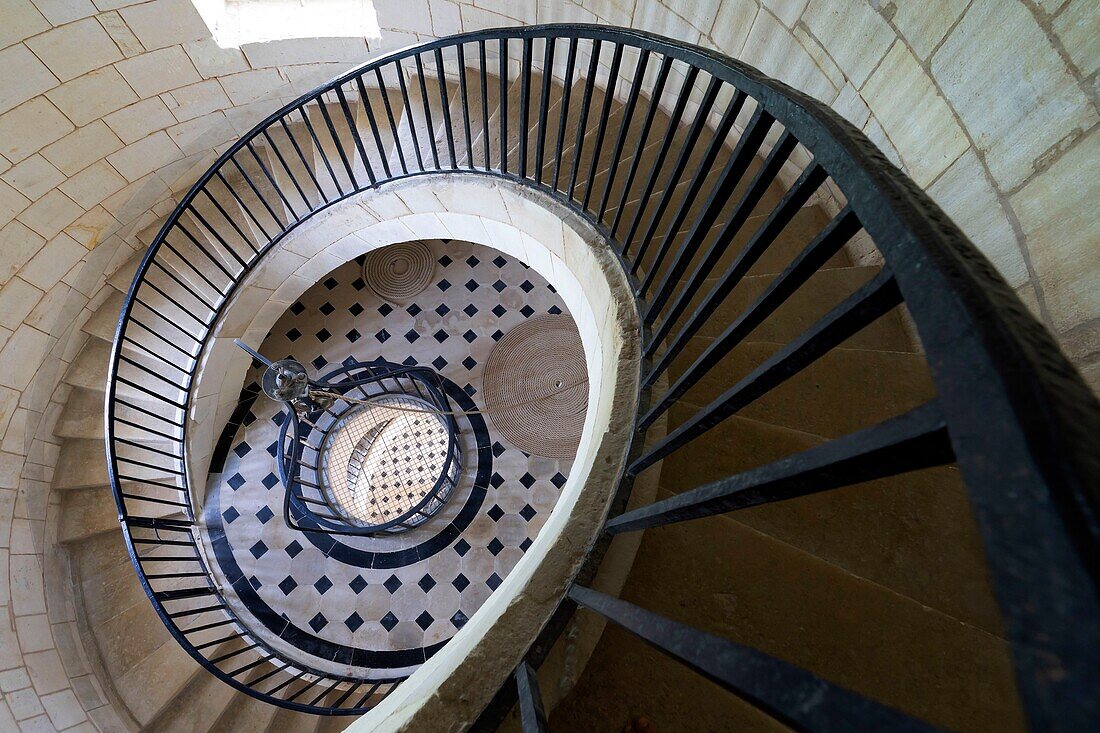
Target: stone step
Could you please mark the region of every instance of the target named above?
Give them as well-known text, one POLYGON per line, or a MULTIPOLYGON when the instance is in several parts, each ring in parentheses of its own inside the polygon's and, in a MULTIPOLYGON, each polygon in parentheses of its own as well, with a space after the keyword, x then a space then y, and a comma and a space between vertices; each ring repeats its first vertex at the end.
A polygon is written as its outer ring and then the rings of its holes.
MULTIPOLYGON (((108 485, 67 491, 62 495, 58 531, 58 541, 67 544, 83 541, 102 533, 114 533, 120 531, 117 506, 112 490, 108 485)), ((163 504, 130 500, 130 512, 137 512, 146 517, 161 517, 178 516, 179 507, 163 504)), ((128 482, 123 484, 123 491, 133 491, 136 487, 128 482)))
MULTIPOLYGON (((276 708, 276 712, 266 729, 265 733, 308 733, 315 730, 322 718, 315 716, 286 709, 276 708)), ((350 724, 351 720, 346 721, 350 724)))
POLYGON ((74 386, 55 427, 55 435, 65 438, 73 438, 102 439, 104 435, 104 391, 74 386))
MULTIPOLYGON (((61 490, 89 488, 108 484, 106 455, 103 439, 65 438, 62 443, 54 473, 53 488, 61 490)), ((132 464, 123 460, 127 458, 150 463, 156 466, 170 467, 175 466, 178 470, 178 462, 144 448, 115 444, 118 451, 119 473, 124 476, 123 481, 140 481, 146 479, 167 482, 173 481, 173 474, 162 470, 132 464)), ((141 440, 136 442, 161 450, 172 450, 172 445, 163 441, 141 440)))
MULTIPOLYGON (((730 516, 681 523, 647 531, 621 597, 630 602, 679 622, 756 649, 802 667, 826 679, 946 729, 1016 731, 1026 728, 1016 693, 1011 655, 1001 639, 751 528, 730 516)), ((665 721, 691 721, 691 730, 782 731, 782 725, 621 629, 609 624, 579 682, 551 714, 551 730, 616 730, 634 715, 644 714, 664 728, 665 721)))
POLYGON ((70 385, 94 391, 104 392, 106 387, 108 367, 110 360, 111 344, 100 339, 90 339, 81 350, 71 364, 63 377, 63 382, 70 385))
MULTIPOLYGON (((174 639, 170 638, 142 659, 124 674, 112 679, 116 691, 135 719, 143 726, 147 726, 155 720, 160 712, 175 705, 179 692, 185 688, 191 679, 204 672, 174 639)), ((158 618, 156 624, 163 627, 158 618)), ((158 730, 144 727, 143 730, 158 730)))
MULTIPOLYGON (((203 733, 209 731, 234 729, 216 727, 216 723, 231 705, 242 703, 247 697, 213 675, 201 669, 190 680, 185 688, 174 697, 171 702, 146 728, 151 733, 203 733)), ((215 656, 232 651, 239 643, 230 642, 216 650, 215 656)))
POLYGON ((111 343, 114 339, 116 329, 124 300, 124 296, 122 292, 113 291, 83 326, 81 330, 96 338, 111 343))
MULTIPOLYGON (((230 704, 209 730, 214 731, 223 731, 235 733, 266 733, 281 709, 276 706, 239 692, 230 704)), ((297 730, 310 730, 306 727, 297 730)))
POLYGON ((105 453, 103 440, 76 438, 63 440, 54 473, 53 488, 63 490, 103 486, 108 484, 105 453))

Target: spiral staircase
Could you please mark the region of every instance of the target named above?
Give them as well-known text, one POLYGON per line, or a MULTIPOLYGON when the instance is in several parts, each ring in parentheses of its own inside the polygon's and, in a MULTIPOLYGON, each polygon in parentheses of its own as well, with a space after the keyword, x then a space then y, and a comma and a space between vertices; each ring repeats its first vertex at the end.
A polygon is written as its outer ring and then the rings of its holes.
POLYGON ((1096 593, 1096 490, 1100 483, 1100 408, 1048 336, 960 231, 856 130, 814 100, 729 58, 647 33, 592 26, 546 26, 479 32, 411 47, 355 69, 269 116, 224 153, 163 223, 146 231, 149 252, 109 283, 115 290, 85 327, 91 338, 64 379, 73 389, 57 429, 64 440, 53 487, 63 492, 57 538, 70 557, 85 651, 124 731, 325 731, 342 729, 404 685, 318 669, 271 647, 237 615, 206 567, 201 506, 203 483, 188 466, 194 393, 214 332, 248 286, 246 281, 297 227, 363 193, 438 175, 492 180, 542 195, 581 218, 605 239, 633 292, 640 331, 640 390, 630 452, 600 531, 521 647, 513 647, 497 695, 435 696, 405 724, 426 731, 449 709, 455 726, 494 730, 517 714, 525 731, 546 729, 538 672, 586 616, 611 620, 585 666, 565 686, 546 665, 540 685, 553 701, 550 729, 618 730, 629 715, 644 712, 668 730, 928 730, 1083 730, 1096 721, 1100 630, 1096 593), (620 598, 598 590, 601 559, 644 530, 639 551, 620 598), (634 484, 659 485, 655 503, 628 504, 634 484))

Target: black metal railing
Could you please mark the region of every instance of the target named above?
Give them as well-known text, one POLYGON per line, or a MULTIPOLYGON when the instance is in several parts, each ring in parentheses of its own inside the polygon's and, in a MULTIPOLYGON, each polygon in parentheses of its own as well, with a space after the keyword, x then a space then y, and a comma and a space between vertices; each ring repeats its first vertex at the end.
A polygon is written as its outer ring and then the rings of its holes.
MULTIPOLYGON (((279 463, 279 477, 285 489, 283 512, 284 521, 292 529, 336 535, 368 535, 408 531, 426 522, 446 504, 458 482, 462 467, 462 456, 452 404, 445 394, 441 376, 431 368, 383 362, 362 363, 353 361, 322 376, 316 386, 340 397, 314 411, 299 415, 291 406, 284 410, 279 435, 282 457, 279 463), (386 399, 393 405, 395 398, 400 409, 422 409, 422 414, 408 413, 411 420, 433 421, 446 426, 447 434, 433 484, 415 503, 404 502, 391 513, 390 507, 378 507, 379 518, 373 519, 350 510, 348 497, 342 496, 330 485, 325 465, 327 443, 343 422, 363 407, 372 403, 385 411, 386 399)), ((389 500, 384 491, 379 491, 375 502, 389 500)), ((343 460, 342 470, 347 473, 350 460, 343 460)), ((401 468, 394 465, 390 470, 400 474, 401 468)), ((361 456, 363 464, 370 460, 361 456)))
POLYGON ((860 133, 823 104, 719 53, 649 34, 609 27, 570 25, 490 30, 437 40, 391 54, 351 71, 277 111, 229 148, 184 197, 141 263, 123 307, 112 356, 106 421, 109 469, 131 555, 153 604, 173 635, 205 667, 240 690, 275 704, 326 714, 363 712, 385 689, 299 667, 268 649, 234 618, 205 575, 185 463, 187 420, 199 360, 230 297, 276 243, 309 217, 359 192, 431 172, 485 175, 540 190, 586 218, 611 242, 635 288, 645 327, 644 393, 632 455, 603 538, 517 673, 519 684, 506 686, 481 719, 488 728, 519 690, 525 720, 541 725, 532 671, 577 605, 604 616, 797 729, 923 728, 921 724, 760 652, 708 635, 586 588, 611 535, 731 511, 954 461, 962 473, 982 535, 1026 713, 1033 728, 1084 730, 1097 720, 1100 655, 1097 568, 1100 408, 1048 334, 958 228, 860 133), (920 338, 936 393, 932 402, 783 460, 713 481, 653 505, 623 512, 633 479, 706 435, 896 308, 906 308, 920 338), (768 321, 833 255, 856 240, 873 242, 885 263, 879 272, 802 332, 737 376, 722 366, 750 331, 768 321), (748 305, 725 317, 729 297, 814 197, 828 194, 840 209, 748 305), (676 406, 688 412, 665 436, 645 444, 646 433, 676 406), (705 329, 712 341, 697 355, 688 346, 705 329), (233 630, 207 640, 213 627, 233 630), (179 515, 162 519, 165 504, 179 515))

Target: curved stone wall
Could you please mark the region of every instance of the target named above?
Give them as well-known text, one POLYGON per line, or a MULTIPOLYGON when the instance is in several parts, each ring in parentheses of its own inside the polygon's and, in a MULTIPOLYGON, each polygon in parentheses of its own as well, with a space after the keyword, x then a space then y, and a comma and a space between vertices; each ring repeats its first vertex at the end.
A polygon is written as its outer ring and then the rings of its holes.
POLYGON ((642 28, 722 50, 826 101, 863 130, 951 214, 1050 328, 1093 386, 1100 384, 1099 255, 1096 176, 1100 18, 1091 0, 940 0, 922 3, 875 0, 550 0, 374 0, 381 38, 293 39, 221 49, 189 0, 5 0, 0 42, 0 225, 0 570, 9 580, 0 593, 1 728, 80 725, 101 700, 89 682, 73 684, 62 669, 61 655, 79 664, 71 609, 62 598, 47 598, 43 574, 46 519, 58 501, 48 493, 59 444, 52 427, 69 392, 59 379, 85 341, 80 327, 107 296, 104 280, 128 281, 127 262, 151 240, 153 227, 219 149, 279 104, 380 51, 459 31, 536 22, 602 22, 642 28))

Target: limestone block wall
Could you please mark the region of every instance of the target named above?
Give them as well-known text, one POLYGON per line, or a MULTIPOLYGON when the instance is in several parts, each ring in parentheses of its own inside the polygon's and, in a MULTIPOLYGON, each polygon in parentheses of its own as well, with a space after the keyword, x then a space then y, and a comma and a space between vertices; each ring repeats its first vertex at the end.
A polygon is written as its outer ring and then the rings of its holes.
POLYGON ((221 49, 190 0, 0 0, 0 397, 0 730, 89 730, 103 698, 91 674, 82 674, 71 607, 42 581, 48 520, 58 501, 48 491, 59 448, 52 427, 69 391, 59 379, 84 342, 81 326, 106 297, 105 280, 127 281, 126 263, 155 235, 155 224, 226 144, 284 101, 372 55, 421 40, 485 27, 548 22, 601 22, 641 28, 721 50, 816 96, 855 123, 952 215, 1054 333, 1094 387, 1100 386, 1100 241, 1096 168, 1100 18, 1094 0, 468 0, 373 0, 379 37, 288 39, 221 49))

